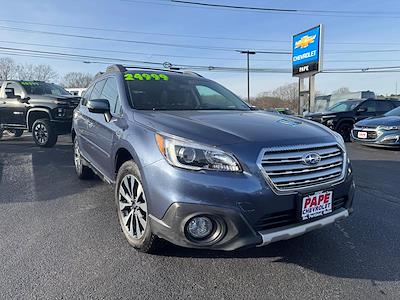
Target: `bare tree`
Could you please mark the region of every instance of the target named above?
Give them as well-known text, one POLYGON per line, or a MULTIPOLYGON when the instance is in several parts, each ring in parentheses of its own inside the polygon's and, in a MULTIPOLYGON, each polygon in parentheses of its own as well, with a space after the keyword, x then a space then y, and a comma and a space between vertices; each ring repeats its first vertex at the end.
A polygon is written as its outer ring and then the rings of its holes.
POLYGON ((28 80, 49 81, 55 81, 58 77, 58 75, 56 71, 49 65, 41 64, 37 65, 31 64, 26 64, 22 65, 22 64, 17 66, 17 70, 18 78, 21 80, 28 80))
POLYGON ((21 64, 17 66, 17 77, 21 80, 34 80, 34 70, 35 66, 32 64, 25 64, 23 65, 21 64))
POLYGON ((349 93, 351 92, 349 88, 347 87, 342 87, 338 89, 333 91, 332 94, 344 94, 349 93))
POLYGON ((68 88, 85 88, 92 82, 94 77, 92 75, 88 73, 75 72, 66 73, 62 80, 62 85, 68 88))
POLYGON ((33 69, 33 80, 45 81, 49 82, 50 81, 55 81, 58 77, 58 73, 49 65, 41 64, 39 65, 35 65, 33 69))
POLYGON ((17 66, 14 61, 13 59, 9 58, 5 57, 7 58, 0 58, 0 79, 5 80, 15 79, 15 78, 17 74, 17 66))
POLYGON ((271 91, 262 93, 251 101, 258 107, 263 108, 272 108, 272 107, 276 108, 278 107, 289 108, 292 110, 297 111, 299 94, 298 89, 298 83, 289 83, 291 84, 286 84, 275 89, 271 91))

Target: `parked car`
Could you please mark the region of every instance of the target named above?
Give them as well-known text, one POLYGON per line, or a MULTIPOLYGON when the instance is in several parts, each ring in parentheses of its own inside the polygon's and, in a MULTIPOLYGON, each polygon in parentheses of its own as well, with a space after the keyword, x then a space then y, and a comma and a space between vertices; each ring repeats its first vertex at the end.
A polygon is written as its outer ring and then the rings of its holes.
POLYGON ((352 140, 355 142, 367 145, 375 146, 392 147, 400 147, 400 107, 395 109, 388 112, 382 116, 378 117, 369 118, 356 123, 352 132, 352 140))
POLYGON ((326 95, 316 96, 315 99, 315 112, 321 112, 325 111, 330 107, 344 100, 351 99, 376 99, 376 94, 372 91, 357 91, 359 92, 338 93, 330 95, 326 95))
POLYGON ((24 130, 31 132, 34 140, 37 145, 43 147, 52 147, 57 141, 58 135, 71 132, 72 116, 73 111, 80 101, 80 97, 75 97, 71 95, 61 87, 55 84, 38 81, 22 81, 9 80, 1 82, 0 93, 0 139, 4 130, 13 131, 16 137, 21 136, 24 130))
POLYGON ((82 179, 90 177, 93 171, 106 181, 115 185, 115 199, 118 217, 124 235, 130 244, 144 252, 156 251, 160 238, 184 247, 230 250, 252 246, 260 246, 297 236, 347 217, 351 213, 354 190, 352 171, 343 140, 340 135, 321 125, 303 119, 255 110, 231 92, 217 83, 192 73, 151 69, 138 69, 115 65, 108 68, 106 72, 96 77, 74 113, 72 136, 74 140, 74 158, 77 175, 82 179))
POLYGON ((350 141, 350 134, 354 124, 359 121, 366 118, 382 115, 387 112, 399 106, 400 106, 400 101, 397 99, 386 99, 382 100, 372 99, 349 99, 338 103, 330 107, 326 112, 314 113, 310 113, 306 115, 307 119, 318 122, 341 134, 345 141, 350 141))

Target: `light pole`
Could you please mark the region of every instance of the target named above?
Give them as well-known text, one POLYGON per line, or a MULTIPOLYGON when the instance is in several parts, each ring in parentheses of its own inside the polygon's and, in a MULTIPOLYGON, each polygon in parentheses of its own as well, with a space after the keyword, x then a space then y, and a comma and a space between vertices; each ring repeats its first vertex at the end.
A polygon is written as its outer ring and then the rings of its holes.
POLYGON ((248 103, 251 104, 250 97, 250 55, 254 55, 257 53, 254 51, 245 50, 241 50, 237 52, 240 52, 242 54, 246 54, 247 58, 247 89, 248 103))

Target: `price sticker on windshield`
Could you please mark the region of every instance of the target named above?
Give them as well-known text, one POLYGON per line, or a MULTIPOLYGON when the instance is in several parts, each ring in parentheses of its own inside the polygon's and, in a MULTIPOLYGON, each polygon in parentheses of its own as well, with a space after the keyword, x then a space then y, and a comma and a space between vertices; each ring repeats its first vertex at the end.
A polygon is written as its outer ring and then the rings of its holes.
POLYGON ((20 85, 31 86, 36 86, 40 84, 38 82, 28 81, 24 81, 20 82, 22 84, 20 85))
POLYGON ((148 73, 129 73, 124 75, 124 79, 127 81, 132 81, 136 80, 143 81, 149 81, 153 80, 158 81, 168 81, 169 79, 169 77, 168 76, 164 74, 148 73))

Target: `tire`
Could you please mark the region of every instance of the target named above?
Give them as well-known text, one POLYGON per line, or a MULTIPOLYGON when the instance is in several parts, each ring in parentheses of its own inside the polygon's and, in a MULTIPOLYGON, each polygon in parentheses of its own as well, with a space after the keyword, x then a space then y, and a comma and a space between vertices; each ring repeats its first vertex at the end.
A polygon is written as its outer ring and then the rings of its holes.
POLYGON ((78 177, 78 178, 82 180, 89 179, 93 178, 94 174, 90 167, 84 165, 80 151, 78 140, 78 138, 74 138, 74 160, 75 170, 78 177))
POLYGON ((160 247, 160 239, 152 233, 150 226, 148 210, 148 204, 143 186, 141 182, 141 175, 138 166, 132 160, 125 162, 120 168, 117 177, 115 189, 115 198, 117 209, 118 219, 122 230, 125 237, 131 246, 142 252, 149 253, 155 253, 160 247))
POLYGON ((13 133, 15 137, 20 137, 22 136, 24 131, 20 129, 15 129, 14 128, 13 133))
POLYGON ((2 129, 0 129, 0 141, 2 139, 4 130, 2 129))
POLYGON ((350 140, 350 133, 352 128, 352 124, 348 123, 343 123, 342 125, 341 123, 337 129, 337 132, 342 136, 345 142, 349 142, 350 140))
POLYGON ((58 137, 54 129, 51 125, 48 119, 38 119, 33 123, 32 130, 32 135, 35 142, 38 146, 47 148, 52 147, 56 144, 58 137))

